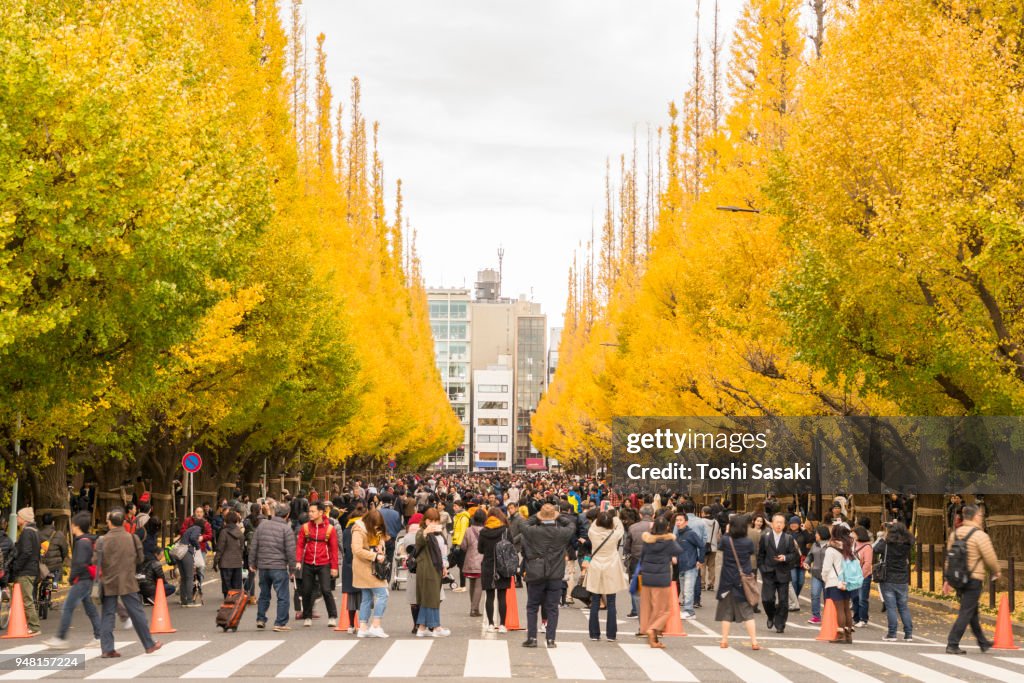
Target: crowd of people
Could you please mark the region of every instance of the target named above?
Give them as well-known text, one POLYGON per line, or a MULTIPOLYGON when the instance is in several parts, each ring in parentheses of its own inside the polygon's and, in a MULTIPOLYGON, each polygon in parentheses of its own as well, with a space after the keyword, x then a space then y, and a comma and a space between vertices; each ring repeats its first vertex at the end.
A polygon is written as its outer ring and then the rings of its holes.
MULTIPOLYGON (((411 633, 417 637, 448 637, 442 606, 447 592, 469 592, 469 616, 483 618, 488 631, 505 634, 509 588, 526 586, 526 647, 538 647, 540 629, 547 647, 556 648, 560 608, 580 603, 589 611, 589 639, 618 640, 619 594, 629 591, 628 619, 638 620, 636 634, 654 648, 664 648, 662 637, 675 610, 686 620, 695 619, 704 595, 714 595, 723 648, 728 647, 732 624, 741 624, 754 651, 760 649, 756 614, 762 613, 768 630, 784 634, 809 580, 809 624, 820 624, 828 602, 835 611, 837 630, 833 643, 852 643, 854 631, 869 624, 871 586, 877 583, 886 615, 885 641, 914 639, 909 601, 910 563, 915 541, 904 520, 912 501, 894 496, 886 523, 874 531, 869 517, 853 518, 849 497, 840 491, 821 521, 795 502, 784 505, 771 495, 756 510, 736 511, 729 499, 715 498, 703 506, 684 493, 619 491, 597 478, 546 474, 476 474, 412 475, 371 482, 360 479, 327 492, 299 491, 251 500, 239 493, 213 507, 200 505, 181 523, 175 542, 159 547, 160 524, 145 492, 127 508, 113 508, 106 517, 108 532, 98 537, 90 532, 91 515, 84 511, 73 514, 70 546, 45 517, 39 530, 31 507, 19 510, 17 543, 0 533, 5 579, 20 584, 29 630, 38 633, 39 621, 32 599, 42 566, 59 575, 70 560, 69 584, 59 629, 46 645, 63 649, 74 609, 82 605, 104 657, 118 657, 112 634, 117 616, 134 628, 148 653, 162 646, 150 636, 142 606, 152 602, 161 579, 167 596, 177 593, 182 608, 200 607, 206 568, 219 572, 222 594, 242 590, 256 606, 255 628, 291 631, 292 617, 308 629, 321 617, 315 605, 321 601, 332 629, 344 609, 355 638, 388 638, 382 624, 398 555, 409 573, 406 584, 411 633), (168 564, 175 568, 177 586, 163 570, 168 564), (277 606, 270 624, 271 597, 277 606)), ((999 578, 998 564, 978 506, 957 504, 948 549, 961 549, 967 568, 953 587, 961 596, 960 614, 948 637, 947 652, 963 653, 959 642, 969 625, 983 650, 990 646, 979 626, 978 605, 986 569, 999 578)))

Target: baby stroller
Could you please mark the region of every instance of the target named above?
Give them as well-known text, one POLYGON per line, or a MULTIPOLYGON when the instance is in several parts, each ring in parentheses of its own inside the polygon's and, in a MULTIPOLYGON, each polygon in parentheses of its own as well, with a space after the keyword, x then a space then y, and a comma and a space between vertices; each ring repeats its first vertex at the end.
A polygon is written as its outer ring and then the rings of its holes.
POLYGON ((392 559, 391 576, 391 580, 390 585, 392 590, 402 589, 409 579, 409 573, 406 562, 408 556, 405 545, 405 534, 396 540, 395 551, 392 559))

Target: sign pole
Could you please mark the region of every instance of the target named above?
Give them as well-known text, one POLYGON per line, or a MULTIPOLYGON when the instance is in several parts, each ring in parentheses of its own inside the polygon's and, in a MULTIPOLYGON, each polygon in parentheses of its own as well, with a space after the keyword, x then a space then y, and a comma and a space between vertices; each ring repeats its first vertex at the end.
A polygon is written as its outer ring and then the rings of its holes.
POLYGON ((194 504, 194 473, 190 472, 189 475, 189 485, 190 503, 189 514, 190 516, 194 514, 195 507, 194 504))

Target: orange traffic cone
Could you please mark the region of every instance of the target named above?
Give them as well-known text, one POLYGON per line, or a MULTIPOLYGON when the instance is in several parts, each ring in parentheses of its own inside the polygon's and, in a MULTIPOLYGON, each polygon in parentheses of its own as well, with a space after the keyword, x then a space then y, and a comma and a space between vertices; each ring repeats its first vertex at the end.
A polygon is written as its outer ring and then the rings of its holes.
POLYGON ((1 637, 4 639, 27 638, 32 637, 38 634, 29 632, 22 593, 20 583, 15 582, 13 585, 8 629, 6 634, 1 637))
POLYGON ((819 641, 830 641, 836 639, 838 631, 836 607, 833 600, 826 599, 824 609, 821 625, 819 633, 815 638, 819 641))
POLYGON ((507 631, 513 631, 524 630, 520 625, 518 607, 515 588, 515 578, 510 578, 510 586, 506 591, 506 607, 507 605, 505 624, 507 631))
POLYGON ((673 581, 672 584, 673 598, 669 618, 664 631, 660 636, 687 636, 684 630, 680 614, 680 610, 676 596, 680 595, 679 594, 677 582, 673 581))
POLYGON ((354 615, 354 618, 350 623, 348 605, 348 593, 343 592, 339 612, 339 617, 338 624, 334 631, 343 631, 347 632, 349 628, 358 628, 358 614, 354 615))
POLYGON ((1019 649, 1014 642, 1013 632, 1010 612, 1009 607, 1008 595, 1004 594, 1001 599, 997 619, 993 648, 1013 650, 1019 649))
POLYGON ((171 623, 163 580, 162 578, 158 578, 156 583, 153 610, 150 628, 151 634, 167 634, 176 632, 171 623))

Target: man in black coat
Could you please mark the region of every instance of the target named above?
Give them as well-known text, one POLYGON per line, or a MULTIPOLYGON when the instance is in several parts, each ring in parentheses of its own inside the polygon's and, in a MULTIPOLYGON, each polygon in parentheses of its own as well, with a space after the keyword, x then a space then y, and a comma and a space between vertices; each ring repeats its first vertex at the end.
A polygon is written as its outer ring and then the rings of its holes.
POLYGON ((784 514, 778 513, 772 517, 771 529, 762 534, 758 548, 757 561, 762 577, 762 602, 767 619, 768 629, 774 628, 779 634, 784 632, 789 610, 789 589, 792 570, 799 563, 799 551, 797 544, 789 534, 785 532, 786 520, 784 514))
POLYGON ((545 503, 536 516, 528 519, 522 526, 522 546, 526 564, 527 604, 527 638, 523 643, 523 647, 537 647, 537 624, 538 610, 543 603, 547 619, 546 632, 547 646, 554 649, 558 618, 558 609, 565 569, 565 557, 575 533, 574 525, 570 517, 560 517, 558 510, 553 504, 545 503))

